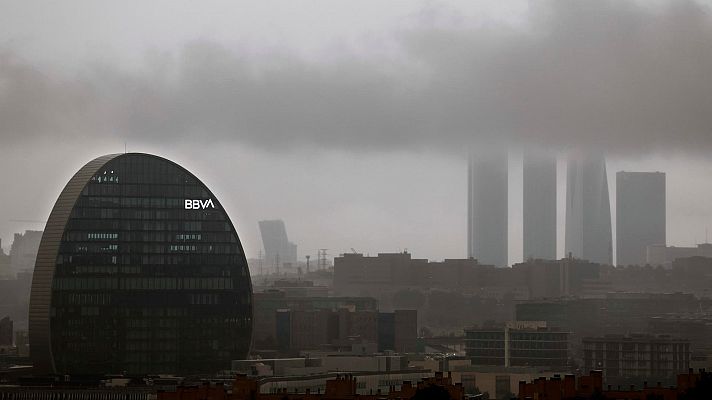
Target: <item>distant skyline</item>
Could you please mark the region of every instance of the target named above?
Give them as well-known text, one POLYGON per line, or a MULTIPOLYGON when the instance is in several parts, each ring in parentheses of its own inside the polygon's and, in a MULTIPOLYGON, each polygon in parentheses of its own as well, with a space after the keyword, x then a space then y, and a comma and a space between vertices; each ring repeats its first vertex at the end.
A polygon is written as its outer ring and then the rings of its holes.
POLYGON ((67 4, 0 0, 0 237, 7 250, 14 232, 43 228, 43 224, 14 222, 10 220, 45 220, 62 186, 76 169, 98 155, 125 150, 154 153, 178 161, 201 176, 216 192, 234 221, 249 257, 257 257, 261 244, 257 220, 282 219, 289 226, 290 240, 299 245, 299 260, 326 247, 331 255, 357 250, 365 253, 411 251, 414 256, 433 259, 462 258, 467 256, 467 162, 464 148, 510 148, 509 217, 509 263, 522 260, 522 149, 539 146, 557 152, 557 257, 563 256, 564 153, 578 146, 606 152, 615 244, 615 173, 620 170, 667 172, 667 244, 688 246, 705 241, 706 230, 712 227, 712 115, 707 111, 712 98, 710 1, 606 1, 588 2, 511 0, 484 2, 394 2, 270 1, 255 3, 212 1, 200 7, 189 1, 123 2, 82 0, 67 4))
MULTIPOLYGON (((466 258, 467 216, 467 159, 440 154, 376 153, 363 155, 339 153, 325 154, 316 150, 306 159, 302 154, 265 154, 241 147, 215 149, 174 146, 169 149, 147 146, 140 151, 157 153, 181 162, 196 173, 214 190, 235 223, 249 257, 256 258, 262 246, 258 225, 260 219, 282 218, 290 227, 290 240, 298 244, 300 261, 306 253, 314 259, 318 248, 328 248, 331 255, 357 250, 366 253, 409 251, 416 257, 433 259, 466 258), (284 183, 290 200, 274 195, 274 183, 284 183), (292 168, 292 178, 285 181, 281 168, 292 168), (257 178, 251 173, 256 169, 264 172, 257 178), (249 182, 248 190, 240 182, 249 182)), ((0 212, 0 227, 3 246, 8 252, 13 233, 28 229, 43 229, 43 224, 8 222, 12 219, 42 220, 46 218, 64 182, 95 153, 90 149, 75 149, 76 157, 68 159, 50 150, 71 150, 70 146, 44 146, 41 159, 17 153, 0 158, 0 168, 8 193, 23 193, 22 197, 2 195, 4 208, 0 212), (35 160, 35 167, 24 171, 22 180, 8 180, 16 164, 35 160)), ((687 246, 705 241, 705 228, 712 227, 709 206, 712 202, 711 184, 702 184, 712 173, 712 164, 704 160, 681 158, 666 159, 652 157, 630 160, 608 159, 608 172, 612 211, 615 215, 615 173, 620 170, 633 171, 664 171, 667 175, 668 213, 667 217, 668 245, 687 246)), ((510 263, 522 260, 521 157, 515 152, 510 158, 509 241, 510 263)), ((557 211, 557 257, 563 257, 563 235, 564 211, 561 205, 557 211)), ((559 156, 558 165, 558 202, 565 205, 564 177, 565 165, 559 156)), ((105 153, 116 151, 113 146, 96 146, 105 153)), ((612 221, 615 235, 615 216, 612 221)))

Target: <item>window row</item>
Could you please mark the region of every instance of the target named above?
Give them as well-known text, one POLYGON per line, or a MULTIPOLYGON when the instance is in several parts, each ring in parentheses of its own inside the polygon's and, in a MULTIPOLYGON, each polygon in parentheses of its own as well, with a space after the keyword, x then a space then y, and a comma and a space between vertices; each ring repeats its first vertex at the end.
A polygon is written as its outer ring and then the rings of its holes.
MULTIPOLYGON (((224 244, 226 245, 199 245, 177 244, 173 245, 155 244, 122 244, 121 247, 122 252, 127 253, 152 254, 163 254, 175 252, 193 252, 215 254, 239 254, 239 250, 236 245, 224 244)), ((119 252, 119 244, 106 244, 96 245, 78 244, 74 246, 74 253, 85 253, 90 254, 112 252, 119 252)), ((64 246, 62 250, 62 253, 73 252, 64 246)))
MULTIPOLYGON (((200 186, 196 185, 188 185, 176 182, 131 183, 127 183, 125 179, 122 184, 116 185, 105 185, 98 181, 91 181, 84 189, 82 196, 94 196, 111 197, 128 196, 135 197, 139 196, 156 197, 176 198, 181 197, 208 197, 207 191, 200 186)), ((115 179, 112 183, 117 183, 115 179)))
POLYGON ((178 278, 156 277, 144 278, 56 278, 53 282, 53 289, 61 291, 68 290, 184 290, 220 290, 233 289, 233 280, 230 278, 178 278))
POLYGON ((111 241, 134 242, 166 242, 175 241, 179 242, 192 241, 199 241, 214 242, 235 243, 234 236, 231 232, 217 231, 219 232, 191 233, 178 233, 159 231, 133 231, 111 232, 95 232, 67 231, 63 237, 63 241, 68 242, 97 241, 111 241))
MULTIPOLYGON (((204 220, 171 220, 167 221, 149 220, 119 219, 114 220, 90 219, 79 219, 73 218, 68 221, 66 232, 97 231, 101 230, 106 231, 165 231, 192 232, 232 232, 232 228, 228 222, 221 219, 212 221, 204 220)), ((193 213, 194 216, 200 213, 193 213)))
MULTIPOLYGON (((140 250, 127 247, 122 247, 122 252, 128 254, 110 255, 95 253, 78 254, 74 252, 67 254, 64 249, 57 258, 57 266, 68 266, 76 265, 91 266, 100 266, 118 264, 128 267, 130 266, 165 265, 198 266, 223 266, 228 267, 233 266, 239 269, 243 269, 242 266, 246 266, 240 253, 235 251, 222 254, 210 253, 179 253, 172 255, 164 255, 160 253, 154 254, 141 254, 140 250)), ((75 272, 68 269, 63 269, 67 271, 75 272)), ((122 270, 121 272, 131 272, 122 270)))
POLYGON ((75 207, 72 211, 71 217, 78 219, 122 219, 145 220, 159 221, 164 220, 173 220, 177 221, 184 220, 221 221, 226 220, 223 213, 213 209, 198 210, 194 209, 185 210, 181 208, 179 209, 147 209, 125 208, 97 208, 75 207))

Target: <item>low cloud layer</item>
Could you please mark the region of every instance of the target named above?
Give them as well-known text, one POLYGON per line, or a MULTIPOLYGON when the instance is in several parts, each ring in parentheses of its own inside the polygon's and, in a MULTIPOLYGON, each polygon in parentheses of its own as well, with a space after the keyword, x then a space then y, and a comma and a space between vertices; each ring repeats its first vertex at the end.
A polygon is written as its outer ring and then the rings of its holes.
POLYGON ((627 1, 562 1, 534 2, 523 26, 448 27, 435 23, 393 33, 397 49, 392 57, 358 57, 352 53, 336 54, 328 61, 308 60, 288 54, 254 56, 206 40, 187 44, 179 54, 146 58, 145 68, 129 71, 105 65, 90 65, 73 74, 33 64, 17 56, 11 47, 0 50, 0 137, 6 145, 19 144, 33 139, 74 140, 111 136, 126 140, 139 139, 157 143, 167 140, 236 141, 265 149, 287 149, 301 145, 363 150, 426 149, 450 151, 476 144, 516 144, 553 147, 592 146, 615 152, 641 152, 662 150, 712 151, 712 18, 708 8, 688 0, 675 0, 653 7, 627 1))

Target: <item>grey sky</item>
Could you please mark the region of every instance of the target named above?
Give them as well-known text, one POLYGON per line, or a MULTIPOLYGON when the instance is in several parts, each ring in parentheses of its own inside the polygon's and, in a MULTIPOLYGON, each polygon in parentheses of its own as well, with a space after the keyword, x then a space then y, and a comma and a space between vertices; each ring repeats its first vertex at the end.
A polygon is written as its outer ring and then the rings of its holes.
MULTIPOLYGON (((693 2, 556 1, 426 2, 343 2, 323 1, 211 2, 198 6, 193 2, 0 2, 0 165, 5 181, 0 214, 0 235, 7 245, 11 232, 31 227, 8 219, 44 219, 64 182, 87 160, 102 153, 121 151, 126 140, 130 150, 159 153, 192 168, 217 193, 239 227, 251 257, 260 248, 256 220, 283 217, 292 240, 300 245, 300 256, 325 246, 337 254, 352 247, 367 252, 410 249, 418 256, 436 258, 465 256, 465 166, 461 156, 465 147, 513 144, 513 151, 533 145, 564 151, 572 147, 590 147, 610 153, 609 175, 621 168, 668 171, 669 201, 669 240, 676 245, 702 241, 710 218, 712 164, 706 154, 712 147, 712 34, 708 6, 693 2)), ((521 257, 520 199, 512 198, 511 261, 521 257)), ((522 192, 516 188, 522 173, 513 172, 511 194, 522 192)))

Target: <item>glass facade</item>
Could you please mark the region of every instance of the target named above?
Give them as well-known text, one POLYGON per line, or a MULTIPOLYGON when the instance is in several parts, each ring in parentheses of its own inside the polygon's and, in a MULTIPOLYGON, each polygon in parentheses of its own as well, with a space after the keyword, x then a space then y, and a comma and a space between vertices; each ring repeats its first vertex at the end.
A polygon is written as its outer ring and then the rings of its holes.
POLYGON ((465 343, 467 356, 471 359, 473 365, 512 366, 512 367, 521 366, 560 367, 569 365, 569 332, 542 329, 538 330, 515 330, 509 329, 507 334, 504 330, 466 330, 465 343))
POLYGON ((244 359, 249 350, 252 330, 252 305, 251 284, 246 260, 236 231, 219 202, 201 182, 185 169, 165 159, 145 154, 120 154, 90 174, 70 210, 57 250, 51 286, 49 317, 51 355, 55 372, 66 373, 194 374, 215 372, 229 368, 231 359, 244 359))

